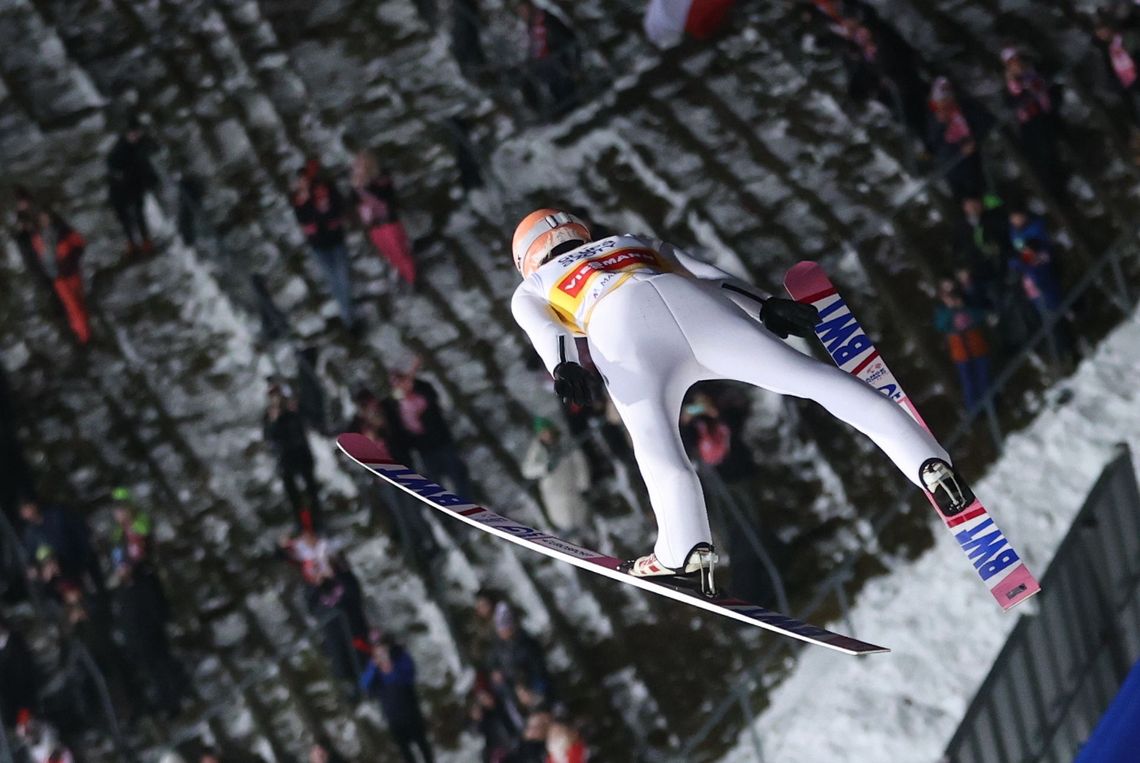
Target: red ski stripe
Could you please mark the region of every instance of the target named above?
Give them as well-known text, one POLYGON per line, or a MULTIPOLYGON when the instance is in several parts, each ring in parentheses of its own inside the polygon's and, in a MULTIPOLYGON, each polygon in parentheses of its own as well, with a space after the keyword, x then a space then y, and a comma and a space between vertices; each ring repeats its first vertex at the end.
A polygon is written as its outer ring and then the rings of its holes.
POLYGON ((984 506, 980 506, 977 508, 946 520, 947 527, 954 527, 973 519, 987 512, 984 506))
POLYGON ((870 354, 849 373, 856 376, 870 363, 876 358, 880 356, 878 350, 874 350, 870 354))
POLYGON ((462 516, 471 516, 471 515, 486 511, 483 507, 474 507, 473 508, 457 512, 459 514, 462 516))
POLYGON ((837 289, 833 286, 824 290, 808 296, 798 299, 799 302, 813 304, 819 300, 833 295, 837 293, 837 289))

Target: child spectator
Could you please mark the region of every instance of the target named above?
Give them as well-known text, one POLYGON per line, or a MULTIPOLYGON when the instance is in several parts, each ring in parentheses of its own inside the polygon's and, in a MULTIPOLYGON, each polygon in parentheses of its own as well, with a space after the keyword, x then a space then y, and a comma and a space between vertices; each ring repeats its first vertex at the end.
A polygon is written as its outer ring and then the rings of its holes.
POLYGON ((352 331, 356 324, 353 305, 349 256, 346 244, 344 203, 334 184, 319 177, 319 168, 314 162, 310 162, 298 172, 294 182, 292 202, 295 216, 308 242, 311 251, 325 275, 330 291, 338 305, 343 325, 352 331))
POLYGON ((415 286, 416 268, 407 234, 400 217, 394 188, 390 175, 379 167, 375 155, 368 151, 361 151, 355 156, 352 173, 353 197, 360 221, 366 227, 369 238, 379 254, 391 264, 393 274, 397 274, 411 287, 415 286))
POLYGON ((459 454, 435 389, 430 383, 415 376, 420 362, 418 358, 407 372, 392 372, 391 377, 392 396, 387 402, 389 420, 402 428, 402 435, 422 461, 427 475, 438 482, 449 479, 455 492, 469 499, 474 495, 467 466, 459 454))
POLYGON ((413 748, 419 748, 423 763, 431 763, 434 759, 431 746, 427 738, 425 722, 420 708, 415 686, 415 665, 409 653, 389 636, 384 636, 372 648, 371 659, 360 678, 361 689, 380 703, 392 735, 406 763, 418 763, 413 748))
POLYGON ((534 421, 535 438, 531 442, 523 461, 521 469, 525 478, 538 481, 539 491, 549 518, 555 528, 564 533, 577 532, 587 525, 589 517, 589 508, 584 496, 591 484, 587 461, 582 451, 574 442, 562 443, 560 434, 551 421, 537 416, 534 421))
POLYGON ((981 110, 960 101, 948 79, 939 76, 932 85, 930 96, 931 117, 929 122, 927 143, 930 147, 940 167, 946 170, 946 177, 955 198, 960 200, 971 197, 981 197, 984 191, 985 181, 980 151, 980 142, 989 121, 981 110))
POLYGON ((304 420, 299 411, 298 403, 280 383, 270 378, 267 390, 268 405, 263 420, 264 437, 271 447, 277 460, 279 474, 294 512, 298 527, 321 527, 319 496, 314 473, 314 463, 306 432, 304 420), (305 495, 303 500, 298 485, 298 480, 304 483, 305 495))
POLYGON ((126 234, 128 257, 139 253, 150 254, 154 249, 144 211, 146 193, 154 193, 158 185, 158 177, 149 159, 156 147, 145 131, 138 116, 133 114, 128 120, 127 129, 118 139, 107 158, 109 200, 126 234))
POLYGON ((981 311, 966 305, 953 279, 945 278, 939 282, 938 296, 940 303, 936 310, 934 323, 937 330, 946 336, 948 350, 959 376, 967 413, 972 412, 981 401, 990 384, 989 350, 983 330, 985 317, 981 311))
POLYGON ((1005 47, 1000 54, 1005 68, 1006 99, 1016 116, 1020 145, 1028 161, 1044 185, 1055 198, 1063 201, 1066 195, 1065 179, 1058 160, 1059 156, 1057 141, 1057 102, 1051 85, 1032 65, 1025 62, 1019 50, 1013 47, 1005 47))

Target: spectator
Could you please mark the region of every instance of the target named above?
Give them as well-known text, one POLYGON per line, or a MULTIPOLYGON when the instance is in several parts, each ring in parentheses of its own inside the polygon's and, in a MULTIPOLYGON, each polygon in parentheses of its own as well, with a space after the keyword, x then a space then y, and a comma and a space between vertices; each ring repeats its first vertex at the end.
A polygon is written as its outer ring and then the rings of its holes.
POLYGON ((107 158, 109 200, 127 236, 127 255, 134 255, 140 253, 151 254, 154 250, 145 215, 145 194, 155 192, 158 186, 158 177, 150 161, 150 156, 157 148, 145 132, 138 116, 133 114, 128 120, 127 129, 118 139, 107 158))
POLYGON ((502 763, 514 746, 522 727, 523 720, 520 716, 515 720, 490 689, 481 675, 476 681, 469 712, 470 726, 477 733, 481 735, 484 741, 482 757, 483 763, 502 763))
POLYGON ((0 723, 7 727, 15 726, 20 716, 39 709, 40 676, 34 660, 25 640, 20 632, 14 629, 4 617, 0 614, 0 723))
POLYGON ((353 197, 361 223, 367 228, 369 238, 379 254, 385 258, 392 267, 392 273, 402 278, 411 287, 415 287, 416 267, 406 230, 400 218, 395 191, 390 174, 379 167, 375 157, 370 151, 361 151, 355 156, 352 174, 353 197))
POLYGON ((524 72, 523 93, 529 107, 545 116, 556 116, 572 108, 577 101, 576 86, 579 52, 575 34, 557 13, 539 6, 532 0, 523 0, 516 5, 516 12, 526 26, 528 42, 528 61, 524 72))
POLYGON ((969 197, 962 200, 963 219, 955 238, 955 250, 960 261, 973 272, 980 281, 987 285, 1000 283, 1009 256, 1014 251, 1009 239, 1007 217, 1002 208, 1002 200, 992 194, 988 194, 983 197, 969 197))
POLYGON ((990 384, 990 370, 989 351, 983 328, 985 317, 980 310, 966 306, 953 279, 947 278, 939 282, 938 296, 940 303, 935 312, 935 328, 947 337, 948 350, 959 376, 967 412, 972 412, 981 401, 990 384))
POLYGON ((124 487, 116 487, 112 492, 114 525, 109 536, 111 544, 111 558, 116 578, 124 576, 134 577, 157 574, 153 561, 153 550, 152 521, 147 513, 137 510, 133 504, 130 490, 124 487))
POLYGON ((547 763, 547 739, 552 718, 550 713, 546 711, 536 711, 527 716, 522 736, 504 763, 547 763))
POLYGON ((1066 181, 1058 160, 1059 154, 1057 143, 1057 112, 1058 100, 1054 93, 1055 88, 1030 64, 1025 62, 1019 50, 1013 47, 1006 47, 1000 52, 1005 69, 1006 98, 1016 115, 1020 145, 1029 163, 1044 185, 1055 198, 1062 201, 1066 198, 1066 181))
POLYGON ((392 735, 406 763, 417 763, 413 748, 418 748, 424 763, 430 763, 434 760, 431 746, 427 738, 426 729, 415 687, 415 665, 409 653, 387 635, 372 647, 372 657, 360 679, 361 688, 380 703, 392 735))
POLYGON ((319 529, 322 525, 318 489, 314 473, 314 463, 306 432, 304 419, 299 412, 299 404, 277 380, 269 379, 267 393, 268 404, 263 423, 264 437, 271 447, 277 460, 278 472, 295 515, 297 526, 301 528, 311 527, 319 529), (298 486, 298 480, 304 484, 304 499, 298 486))
POLYGON ((588 749, 576 728, 564 722, 556 721, 550 725, 547 735, 547 752, 549 756, 546 763, 586 763, 589 757, 588 749))
MULTIPOLYGON (((96 590, 104 590, 104 579, 99 560, 91 543, 89 529, 84 518, 74 511, 58 506, 51 506, 43 510, 36 501, 28 499, 22 502, 20 510, 21 517, 24 521, 23 544, 29 560, 51 557, 57 562, 62 577, 88 584, 96 590)), ((33 579, 38 577, 39 570, 33 569, 28 572, 33 579)))
POLYGON ((1019 205, 1011 205, 1009 213, 1009 239, 1014 252, 1020 252, 1024 247, 1026 242, 1031 239, 1038 239, 1046 245, 1050 245, 1050 239, 1046 222, 1041 216, 1031 214, 1026 207, 1019 205))
POLYGON ((845 58, 848 75, 848 91, 853 98, 860 101, 873 98, 883 103, 920 141, 926 138, 927 124, 925 96, 930 87, 920 74, 920 61, 913 48, 899 33, 880 19, 874 9, 868 6, 857 6, 841 17, 841 30, 848 43, 845 58))
POLYGON ((295 538, 285 537, 279 541, 279 546, 285 557, 299 566, 306 585, 306 600, 310 611, 324 622, 324 647, 336 673, 355 689, 359 672, 357 650, 362 649, 368 640, 369 628, 363 609, 363 598, 359 581, 344 558, 340 555, 337 543, 319 535, 310 527, 305 527, 295 538))
POLYGON ((726 484, 735 484, 747 479, 755 469, 753 458, 738 429, 731 427, 721 415, 717 405, 711 395, 703 391, 695 391, 688 404, 684 406, 680 417, 682 437, 694 460, 714 469, 726 484))
MULTIPOLYGON (((385 454, 385 458, 409 466, 412 462, 407 436, 402 427, 392 426, 384 405, 369 389, 362 387, 353 394, 358 411, 345 427, 345 431, 360 433, 370 438, 385 454)), ((440 549, 431 527, 417 502, 401 492, 385 494, 390 516, 397 532, 406 549, 423 563, 427 563, 439 553, 440 549)), ((376 491, 369 490, 366 494, 378 502, 381 495, 376 491)), ((378 513, 382 508, 379 503, 372 503, 373 513, 378 513)))
POLYGON ((698 40, 707 40, 717 33, 724 25, 735 0, 660 0, 650 0, 646 7, 643 19, 643 28, 648 38, 659 47, 668 47, 679 43, 686 33, 698 40))
POLYGON ((344 203, 334 184, 320 177, 318 166, 311 162, 298 172, 294 182, 292 202, 295 216, 307 240, 311 250, 326 278, 330 291, 337 302, 343 324, 351 331, 356 327, 353 304, 349 255, 346 244, 344 203))
POLYGON ((584 495, 591 485, 586 458, 575 442, 564 443, 552 422, 537 416, 534 421, 535 437, 529 447, 522 464, 522 473, 525 478, 538 481, 539 490, 549 518, 555 528, 564 533, 573 533, 585 528, 589 519, 589 507, 584 495))
POLYGON ((516 687, 520 685, 542 698, 549 697, 551 686, 543 651, 535 639, 518 627, 514 613, 508 603, 500 601, 495 608, 493 619, 496 633, 487 665, 491 670, 491 684, 496 694, 506 705, 518 708, 521 704, 516 687))
POLYGON ((968 102, 960 102, 950 82, 944 77, 938 77, 931 88, 930 101, 931 116, 929 122, 927 143, 930 147, 940 168, 945 169, 947 180, 956 199, 976 198, 984 195, 985 179, 980 152, 980 141, 989 121, 987 115, 968 102))
POLYGON ((37 267, 37 272, 42 273, 50 282, 65 311, 71 329, 80 345, 86 345, 90 338, 90 325, 79 262, 86 248, 86 240, 56 213, 34 209, 26 190, 17 189, 18 200, 15 239, 26 260, 37 267))
POLYGON ((1140 43, 1134 31, 1124 30, 1109 9, 1103 8, 1097 11, 1094 21, 1094 30, 1095 42, 1101 52, 1108 79, 1120 95, 1135 127, 1140 127, 1140 72, 1137 67, 1140 60, 1140 43))
POLYGON ((434 387, 426 381, 415 377, 420 362, 418 358, 407 372, 391 374, 392 398, 387 401, 388 419, 402 428, 402 436, 422 461, 428 476, 437 481, 450 480, 456 493, 469 499, 473 494, 468 469, 458 452, 434 387))
MULTIPOLYGON (((1026 298, 1037 313, 1042 323, 1046 323, 1056 314, 1060 312, 1062 301, 1061 286, 1054 267, 1051 249, 1045 240, 1035 237, 1029 237, 1023 241, 1019 254, 1010 261, 1011 270, 1018 274, 1026 298)), ((1073 346, 1066 320, 1060 320, 1055 324, 1052 335, 1055 350, 1064 355, 1071 354, 1073 346)))

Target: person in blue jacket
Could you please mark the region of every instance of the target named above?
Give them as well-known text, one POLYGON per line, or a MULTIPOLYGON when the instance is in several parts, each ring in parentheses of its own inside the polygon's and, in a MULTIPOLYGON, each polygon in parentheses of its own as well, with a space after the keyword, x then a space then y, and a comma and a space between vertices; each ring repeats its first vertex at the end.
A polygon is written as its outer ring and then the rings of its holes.
POLYGON ((360 687, 366 694, 379 702, 394 740, 404 760, 408 763, 418 763, 413 747, 419 747, 422 763, 433 763, 434 758, 431 746, 427 738, 425 721, 421 712, 415 685, 416 667, 411 655, 389 635, 384 635, 373 645, 371 658, 360 678, 360 687))

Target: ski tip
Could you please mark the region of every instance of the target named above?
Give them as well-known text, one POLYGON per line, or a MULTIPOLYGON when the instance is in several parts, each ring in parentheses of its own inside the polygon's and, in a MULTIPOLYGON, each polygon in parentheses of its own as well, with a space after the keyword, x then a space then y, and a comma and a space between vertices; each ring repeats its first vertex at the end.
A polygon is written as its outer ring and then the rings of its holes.
POLYGON ((801 261, 790 268, 786 273, 784 279, 785 287, 799 295, 815 293, 832 287, 831 282, 822 266, 813 261, 801 261))
POLYGON ((356 433, 343 433, 337 437, 336 442, 341 451, 358 462, 365 463, 391 463, 384 451, 374 442, 366 436, 356 433))

